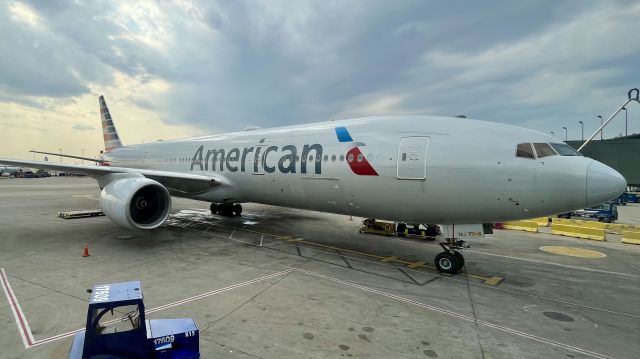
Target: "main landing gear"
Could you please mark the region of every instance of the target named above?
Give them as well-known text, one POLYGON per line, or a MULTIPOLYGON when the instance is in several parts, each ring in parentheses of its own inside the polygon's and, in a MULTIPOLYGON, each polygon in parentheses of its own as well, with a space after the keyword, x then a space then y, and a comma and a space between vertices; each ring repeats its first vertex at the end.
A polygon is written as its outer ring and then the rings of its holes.
POLYGON ((465 261, 463 255, 458 251, 464 248, 468 248, 468 245, 465 246, 464 241, 447 237, 446 242, 440 244, 444 251, 438 254, 435 258, 435 264, 438 271, 450 274, 456 274, 464 267, 465 261))
POLYGON ((212 214, 217 214, 230 217, 233 216, 240 216, 242 212, 242 207, 240 204, 226 203, 220 203, 222 204, 215 203, 211 203, 210 208, 212 214))

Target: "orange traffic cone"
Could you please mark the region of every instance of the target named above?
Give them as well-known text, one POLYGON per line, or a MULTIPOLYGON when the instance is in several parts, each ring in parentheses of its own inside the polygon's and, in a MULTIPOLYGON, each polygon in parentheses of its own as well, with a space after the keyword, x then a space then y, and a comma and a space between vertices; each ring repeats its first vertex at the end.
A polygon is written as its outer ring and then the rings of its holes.
POLYGON ((83 257, 87 257, 90 256, 88 247, 88 243, 84 243, 86 244, 84 246, 83 257))

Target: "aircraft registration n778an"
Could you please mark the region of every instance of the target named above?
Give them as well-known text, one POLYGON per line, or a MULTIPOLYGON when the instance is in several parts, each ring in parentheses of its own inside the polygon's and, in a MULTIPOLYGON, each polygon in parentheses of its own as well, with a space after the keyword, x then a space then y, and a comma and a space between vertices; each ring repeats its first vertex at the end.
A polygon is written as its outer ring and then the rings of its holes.
POLYGON ((587 207, 615 198, 626 190, 626 181, 621 174, 600 162, 582 156, 568 145, 553 137, 534 131, 509 125, 455 117, 403 116, 372 117, 315 123, 269 129, 257 129, 232 133, 126 146, 122 143, 104 99, 101 95, 99 99, 105 148, 100 165, 76 165, 0 158, 0 162, 20 166, 81 173, 96 178, 102 191, 100 202, 103 212, 118 225, 136 229, 153 229, 163 224, 171 210, 171 196, 188 198, 212 203, 212 212, 227 215, 238 215, 243 211, 240 203, 250 202, 413 223, 444 224, 488 223, 550 215, 587 207))

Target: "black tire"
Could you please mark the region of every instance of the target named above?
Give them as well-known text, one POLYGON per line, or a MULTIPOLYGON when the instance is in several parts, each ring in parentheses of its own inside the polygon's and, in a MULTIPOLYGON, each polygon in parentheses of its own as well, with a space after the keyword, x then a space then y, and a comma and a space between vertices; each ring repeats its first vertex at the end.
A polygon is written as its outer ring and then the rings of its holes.
POLYGON ((240 216, 243 210, 241 205, 239 204, 234 204, 233 207, 233 214, 236 216, 240 216))
POLYGON ((454 252, 454 256, 458 263, 458 271, 463 268, 465 264, 465 260, 463 255, 460 252, 456 251, 454 252))
POLYGON ((440 252, 435 258, 435 264, 438 271, 449 274, 455 274, 459 271, 460 267, 458 261, 454 255, 448 252, 440 252))
POLYGON ((405 231, 407 227, 406 223, 399 223, 397 226, 396 231, 399 236, 405 236, 405 231))
POLYGON ((427 236, 430 237, 434 237, 438 235, 438 226, 428 225, 425 227, 427 228, 426 233, 427 236))
POLYGON ((215 203, 211 203, 210 208, 212 214, 217 214, 219 211, 219 205, 215 203))
POLYGON ((233 212, 233 205, 220 205, 217 213, 223 216, 230 217, 234 215, 233 212))

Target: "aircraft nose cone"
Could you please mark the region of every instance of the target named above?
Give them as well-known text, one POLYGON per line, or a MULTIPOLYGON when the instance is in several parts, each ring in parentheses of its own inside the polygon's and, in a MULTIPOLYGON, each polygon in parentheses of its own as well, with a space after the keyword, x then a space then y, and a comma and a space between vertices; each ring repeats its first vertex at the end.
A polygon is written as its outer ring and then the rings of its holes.
POLYGON ((620 173, 608 166, 598 161, 594 161, 587 167, 586 182, 586 195, 587 205, 590 206, 596 205, 616 198, 624 192, 626 191, 627 183, 625 178, 620 173))

